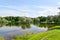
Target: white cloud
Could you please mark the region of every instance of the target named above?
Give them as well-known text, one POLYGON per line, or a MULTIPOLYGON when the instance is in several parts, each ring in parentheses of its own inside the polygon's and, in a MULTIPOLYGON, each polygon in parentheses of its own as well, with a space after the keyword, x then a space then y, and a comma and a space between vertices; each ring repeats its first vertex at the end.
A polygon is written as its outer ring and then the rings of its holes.
POLYGON ((57 3, 60 4, 60 2, 57 3))
POLYGON ((57 15, 58 13, 59 11, 60 13, 60 11, 57 7, 53 7, 45 6, 35 6, 35 8, 42 8, 44 10, 42 11, 37 12, 37 14, 35 15, 40 16, 44 16, 53 15, 57 15))
POLYGON ((60 7, 60 0, 57 0, 57 6, 60 7))
POLYGON ((60 2, 56 3, 59 4, 60 4, 60 2))
POLYGON ((7 5, 9 6, 0 5, 0 7, 3 7, 16 10, 21 11, 27 11, 25 12, 30 11, 28 12, 32 11, 30 10, 25 6, 19 6, 7 5))
POLYGON ((30 11, 29 7, 24 8, 25 6, 20 7, 14 6, 6 6, 0 5, 0 7, 4 7, 9 9, 5 9, 4 11, 4 9, 0 11, 0 16, 24 16, 31 17, 44 16, 53 15, 57 15, 57 12, 59 12, 59 9, 56 7, 43 6, 32 6, 32 8, 36 8, 43 9, 42 11, 38 10, 40 11, 33 10, 31 9, 30 11), (33 11, 34 11, 34 12, 33 13, 33 11), (30 12, 32 13, 29 13, 30 12))

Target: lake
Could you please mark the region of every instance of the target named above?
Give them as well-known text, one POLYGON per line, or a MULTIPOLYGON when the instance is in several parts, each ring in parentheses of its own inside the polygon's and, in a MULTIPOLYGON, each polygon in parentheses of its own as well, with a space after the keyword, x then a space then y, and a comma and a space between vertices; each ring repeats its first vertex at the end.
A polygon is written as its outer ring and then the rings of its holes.
POLYGON ((26 28, 24 29, 21 26, 2 26, 2 27, 0 27, 0 36, 4 36, 6 38, 6 40, 11 40, 11 39, 13 35, 22 35, 27 33, 37 33, 37 32, 43 32, 43 31, 47 31, 48 29, 47 26, 46 27, 43 26, 43 27, 38 27, 38 26, 31 24, 29 28, 26 28), (8 38, 8 39, 7 39, 8 38))

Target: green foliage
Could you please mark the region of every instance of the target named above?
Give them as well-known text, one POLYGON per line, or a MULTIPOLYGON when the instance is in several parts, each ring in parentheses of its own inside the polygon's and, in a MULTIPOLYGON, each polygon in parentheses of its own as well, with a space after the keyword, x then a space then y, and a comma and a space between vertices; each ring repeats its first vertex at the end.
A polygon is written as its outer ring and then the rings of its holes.
POLYGON ((35 18, 24 17, 14 16, 16 17, 12 16, 4 17, 0 17, 0 23, 3 24, 9 25, 7 24, 12 25, 22 26, 22 28, 26 28, 26 26, 29 26, 31 24, 39 25, 40 27, 40 24, 44 23, 42 24, 46 23, 44 24, 49 24, 54 23, 52 24, 56 23, 54 24, 60 24, 60 15, 56 15, 54 16, 49 16, 45 17, 43 16, 35 18))
POLYGON ((4 23, 8 22, 8 24, 16 24, 14 25, 23 24, 30 24, 34 23, 32 24, 43 23, 60 23, 60 15, 55 15, 57 16, 51 16, 43 17, 43 16, 35 18, 23 17, 18 17, 20 16, 15 17, 11 16, 5 17, 0 17, 0 23, 4 23))
POLYGON ((1 17, 0 18, 0 24, 7 24, 8 22, 5 18, 1 17))

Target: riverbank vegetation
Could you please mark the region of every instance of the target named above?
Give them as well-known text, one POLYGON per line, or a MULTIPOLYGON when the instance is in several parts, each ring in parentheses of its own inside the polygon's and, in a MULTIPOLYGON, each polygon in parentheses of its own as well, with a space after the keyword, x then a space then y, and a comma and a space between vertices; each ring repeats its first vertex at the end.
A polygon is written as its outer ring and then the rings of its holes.
POLYGON ((32 34, 26 34, 22 36, 17 35, 12 38, 15 40, 60 40, 60 29, 57 28, 60 28, 60 26, 55 26, 55 28, 52 28, 55 30, 51 30, 44 32, 43 32, 32 34))
POLYGON ((35 24, 39 25, 44 23, 47 24, 60 24, 60 15, 56 15, 54 16, 48 16, 46 17, 42 16, 35 18, 26 17, 22 17, 16 16, 18 17, 10 16, 4 17, 0 17, 0 23, 5 24, 9 25, 7 24, 12 25, 24 25, 28 24, 26 25, 35 24))
MULTIPOLYGON (((43 16, 35 18, 25 17, 18 17, 20 16, 15 17, 11 16, 7 17, 2 17, 5 19, 10 23, 15 24, 24 24, 28 23, 26 24, 35 23, 33 24, 38 23, 60 23, 60 15, 54 15, 56 16, 51 16, 43 17, 43 16)), ((5 20, 5 22, 6 22, 6 21, 5 20)))
POLYGON ((50 29, 46 32, 34 33, 32 33, 26 34, 22 36, 21 35, 17 35, 13 36, 13 40, 59 40, 60 38, 59 39, 60 35, 60 15, 57 15, 53 16, 48 16, 46 17, 42 16, 34 18, 26 17, 22 17, 18 16, 14 17, 14 16, 0 17, 0 26, 7 25, 6 26, 10 25, 11 27, 11 25, 14 26, 12 25, 21 26, 24 30, 26 28, 30 28, 30 24, 32 24, 36 25, 40 27, 48 27, 50 29), (2 24, 3 25, 1 25, 1 24, 2 24))

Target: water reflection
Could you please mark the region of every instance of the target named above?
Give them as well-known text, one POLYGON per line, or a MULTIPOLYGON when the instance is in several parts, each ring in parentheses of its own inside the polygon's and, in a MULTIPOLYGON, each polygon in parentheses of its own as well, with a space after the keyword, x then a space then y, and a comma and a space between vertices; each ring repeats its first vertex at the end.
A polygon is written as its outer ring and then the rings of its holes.
POLYGON ((0 30, 0 35, 6 35, 4 36, 9 35, 11 36, 17 34, 15 35, 20 34, 31 33, 35 33, 45 31, 49 30, 48 29, 47 25, 45 28, 43 25, 43 27, 39 25, 27 24, 17 24, 19 25, 12 24, 8 24, 4 25, 0 24, 1 25, 0 30))
MULTIPOLYGON (((20 23, 16 24, 11 23, 5 24, 0 23, 0 27, 7 26, 12 27, 10 26, 14 26, 21 27, 23 29, 30 28, 30 25, 32 24, 25 24, 27 23, 22 24, 18 24, 20 23)), ((36 25, 38 27, 45 27, 52 28, 52 27, 60 25, 60 24, 48 23, 35 23, 32 25, 36 25)))
POLYGON ((32 25, 31 23, 30 28, 22 29, 21 25, 20 27, 16 26, 4 26, 0 28, 0 35, 6 35, 4 36, 8 35, 13 36, 11 35, 19 34, 32 33, 34 33, 46 31, 49 29, 47 27, 43 28, 45 27, 37 27, 36 25, 32 25))
POLYGON ((38 23, 33 25, 37 25, 39 27, 45 27, 48 26, 46 27, 51 28, 55 26, 60 26, 60 24, 52 23, 38 23))
POLYGON ((14 35, 22 35, 28 33, 35 33, 40 32, 47 31, 49 27, 50 28, 53 27, 57 25, 60 25, 60 24, 54 24, 50 23, 46 24, 47 23, 43 24, 45 23, 38 23, 36 24, 5 24, 7 25, 0 24, 0 36, 3 36, 7 38, 8 36, 11 37, 14 35))
POLYGON ((14 26, 21 27, 23 29, 30 28, 30 24, 6 24, 6 26, 11 26, 9 27, 14 26))

